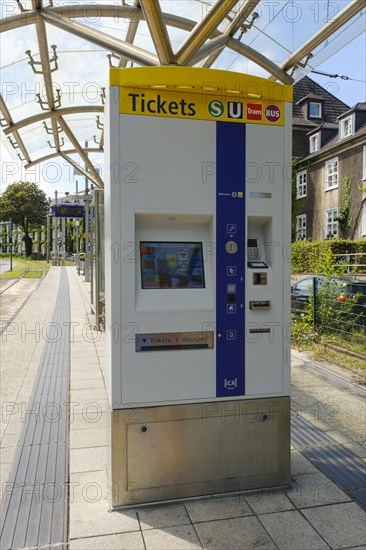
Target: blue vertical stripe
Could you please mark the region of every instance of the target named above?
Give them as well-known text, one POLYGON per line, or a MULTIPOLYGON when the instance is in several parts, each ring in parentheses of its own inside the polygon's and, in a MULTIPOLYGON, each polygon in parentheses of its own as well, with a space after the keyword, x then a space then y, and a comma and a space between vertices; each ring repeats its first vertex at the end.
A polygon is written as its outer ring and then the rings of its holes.
POLYGON ((245 124, 225 122, 216 122, 216 167, 217 171, 216 184, 216 244, 217 248, 216 265, 216 391, 217 397, 241 396, 245 394, 245 237, 246 228, 245 223, 245 150, 246 128, 245 124))

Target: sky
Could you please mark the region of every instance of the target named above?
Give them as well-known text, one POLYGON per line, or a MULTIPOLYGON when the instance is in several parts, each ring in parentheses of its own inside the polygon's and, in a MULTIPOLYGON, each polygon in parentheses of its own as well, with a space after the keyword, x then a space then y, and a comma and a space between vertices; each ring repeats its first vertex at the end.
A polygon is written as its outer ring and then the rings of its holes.
MULTIPOLYGON (((318 0, 314 3, 310 0, 269 0, 260 3, 257 9, 259 16, 250 30, 244 34, 242 41, 279 64, 301 45, 330 19, 346 6, 349 0, 318 0)), ((337 32, 336 38, 332 37, 314 51, 314 58, 309 61, 309 65, 318 71, 332 75, 339 75, 339 78, 311 73, 308 75, 349 106, 366 100, 366 51, 365 16, 349 27, 337 32)), ((81 96, 85 99, 86 88, 88 103, 100 104, 100 84, 107 81, 108 65, 105 52, 87 42, 47 25, 49 44, 58 44, 59 68, 54 74, 54 80, 64 90, 71 90, 70 82, 78 81, 74 88, 75 94, 62 94, 62 106, 79 104, 81 96)), ((7 104, 12 110, 14 121, 40 112, 40 106, 34 102, 34 91, 39 89, 43 82, 41 77, 33 74, 28 64, 29 59, 24 53, 27 48, 33 47, 32 54, 38 54, 34 26, 28 26, 12 32, 12 48, 2 47, 1 62, 1 82, 11 89, 12 81, 18 90, 7 94, 7 104)), ((25 171, 16 155, 11 156, 3 144, 5 136, 1 136, 1 193, 11 182, 22 180, 37 181, 48 196, 53 196, 56 189, 61 193, 68 191, 74 193, 77 179, 80 191, 84 185, 84 177, 73 175, 73 169, 65 160, 53 159, 25 171)), ((174 13, 197 20, 204 15, 213 0, 160 0, 163 11, 174 13)), ((258 66, 233 52, 225 50, 213 67, 263 76, 267 76, 258 66)), ((40 124, 22 131, 32 158, 50 153, 44 127, 40 124)), ((119 37, 126 30, 128 21, 113 22, 104 18, 87 18, 85 23, 102 32, 119 37)), ((100 135, 95 125, 95 114, 78 116, 76 128, 80 139, 85 136, 100 135)), ((146 24, 141 21, 135 43, 142 48, 155 51, 146 24)), ((177 48, 188 33, 168 27, 173 49, 177 48)), ((13 9, 14 0, 1 3, 3 17, 12 13, 3 11, 7 7, 13 9)), ((103 176, 103 155, 90 157, 98 165, 103 176)), ((0 36, 4 46, 4 38, 9 32, 0 36)))

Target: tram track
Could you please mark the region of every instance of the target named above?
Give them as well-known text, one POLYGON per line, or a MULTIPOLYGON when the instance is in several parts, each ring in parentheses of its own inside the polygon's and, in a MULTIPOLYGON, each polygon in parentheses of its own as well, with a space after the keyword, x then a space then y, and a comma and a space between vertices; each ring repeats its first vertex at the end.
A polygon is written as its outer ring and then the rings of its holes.
POLYGON ((27 268, 26 268, 24 272, 3 289, 0 290, 0 295, 4 294, 4 293, 20 281, 21 279, 25 277, 25 275, 32 269, 29 267, 27 268))
POLYGON ((319 375, 326 377, 328 380, 336 382, 357 392, 359 396, 366 397, 366 387, 362 385, 355 382, 351 381, 340 375, 333 372, 329 369, 322 367, 300 357, 293 353, 291 353, 291 357, 297 361, 301 362, 301 366, 308 368, 319 375))
MULTIPOLYGON (((6 321, 2 322, 0 326, 0 335, 4 332, 9 324, 12 323, 27 303, 31 297, 38 289, 40 285, 44 279, 47 273, 46 267, 40 266, 39 270, 43 270, 41 276, 33 288, 29 292, 25 298, 16 309, 10 318, 6 319, 6 321)), ((32 266, 25 269, 24 273, 10 284, 0 291, 0 296, 3 295, 20 281, 24 278, 27 273, 32 270, 32 266)))

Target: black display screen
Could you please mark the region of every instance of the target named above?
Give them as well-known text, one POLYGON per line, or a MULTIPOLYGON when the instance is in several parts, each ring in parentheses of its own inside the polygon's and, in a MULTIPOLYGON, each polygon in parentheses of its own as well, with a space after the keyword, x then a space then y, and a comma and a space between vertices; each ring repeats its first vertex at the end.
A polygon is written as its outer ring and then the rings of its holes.
POLYGON ((202 242, 150 242, 140 242, 142 288, 146 289, 191 288, 205 288, 202 242))

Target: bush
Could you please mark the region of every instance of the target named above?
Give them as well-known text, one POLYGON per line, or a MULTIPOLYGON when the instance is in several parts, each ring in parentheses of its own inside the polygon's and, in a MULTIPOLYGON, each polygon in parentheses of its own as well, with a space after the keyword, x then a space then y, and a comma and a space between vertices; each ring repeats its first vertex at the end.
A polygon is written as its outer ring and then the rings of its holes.
MULTIPOLYGON (((338 259, 335 255, 348 253, 353 254, 360 253, 363 255, 357 257, 357 264, 366 264, 366 241, 354 241, 342 239, 332 239, 321 241, 311 241, 303 240, 292 243, 292 273, 309 273, 324 274, 324 263, 327 259, 330 252, 334 258, 334 263, 333 270, 336 271, 338 259)), ((366 273, 366 267, 359 268, 358 273, 366 273)))
POLYGON ((292 318, 291 329, 291 341, 292 345, 301 351, 304 349, 309 349, 312 343, 316 342, 318 338, 318 334, 313 325, 310 315, 305 314, 299 319, 295 317, 292 318))

